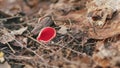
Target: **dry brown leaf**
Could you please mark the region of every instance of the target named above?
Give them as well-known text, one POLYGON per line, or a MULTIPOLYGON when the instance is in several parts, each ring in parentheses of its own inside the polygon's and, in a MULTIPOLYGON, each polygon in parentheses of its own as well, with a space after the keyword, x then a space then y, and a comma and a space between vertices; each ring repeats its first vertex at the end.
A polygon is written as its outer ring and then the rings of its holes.
POLYGON ((15 35, 21 35, 26 29, 27 31, 27 27, 23 28, 22 28, 18 30, 11 31, 10 33, 5 30, 2 30, 4 34, 0 37, 0 42, 4 44, 5 44, 14 40, 15 40, 15 35))
POLYGON ((24 31, 26 31, 28 27, 24 27, 18 30, 11 31, 11 34, 17 35, 21 35, 24 31))
POLYGON ((6 34, 1 36, 0 38, 0 42, 4 44, 5 44, 14 40, 15 38, 15 36, 13 34, 7 33, 6 34))

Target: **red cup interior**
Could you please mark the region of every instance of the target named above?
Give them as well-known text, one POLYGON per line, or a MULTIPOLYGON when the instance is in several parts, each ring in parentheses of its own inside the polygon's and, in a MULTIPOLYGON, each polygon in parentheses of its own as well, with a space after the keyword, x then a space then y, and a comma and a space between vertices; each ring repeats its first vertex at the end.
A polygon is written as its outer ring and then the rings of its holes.
POLYGON ((42 29, 39 34, 37 38, 38 42, 39 41, 47 42, 54 38, 56 34, 56 30, 54 28, 50 27, 46 27, 42 29))

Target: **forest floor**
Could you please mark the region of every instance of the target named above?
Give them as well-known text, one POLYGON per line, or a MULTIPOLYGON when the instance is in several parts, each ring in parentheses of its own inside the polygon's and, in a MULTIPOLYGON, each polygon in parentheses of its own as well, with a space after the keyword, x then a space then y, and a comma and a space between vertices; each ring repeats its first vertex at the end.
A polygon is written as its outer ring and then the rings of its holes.
POLYGON ((120 68, 120 14, 120 0, 104 0, 106 1, 100 0, 0 0, 0 68, 120 68), (56 37, 49 42, 48 43, 44 43, 36 39, 40 30, 45 27, 50 27, 55 28, 56 32, 56 37))

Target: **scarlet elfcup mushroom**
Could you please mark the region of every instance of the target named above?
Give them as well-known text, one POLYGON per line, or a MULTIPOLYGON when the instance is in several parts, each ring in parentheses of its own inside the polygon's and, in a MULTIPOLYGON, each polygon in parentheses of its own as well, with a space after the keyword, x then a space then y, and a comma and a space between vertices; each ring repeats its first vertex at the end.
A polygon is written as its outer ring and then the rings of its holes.
POLYGON ((56 30, 54 28, 50 27, 45 27, 42 29, 41 30, 37 38, 38 41, 45 42, 45 43, 51 41, 56 35, 56 30))

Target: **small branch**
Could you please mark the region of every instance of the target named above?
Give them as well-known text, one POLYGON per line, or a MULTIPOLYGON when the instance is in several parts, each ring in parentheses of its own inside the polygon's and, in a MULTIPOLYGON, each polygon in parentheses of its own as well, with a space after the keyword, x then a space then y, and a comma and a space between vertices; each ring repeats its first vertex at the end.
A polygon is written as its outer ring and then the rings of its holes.
POLYGON ((7 39, 3 38, 4 40, 5 41, 6 41, 8 46, 13 53, 15 53, 15 51, 11 46, 6 40, 7 39))

